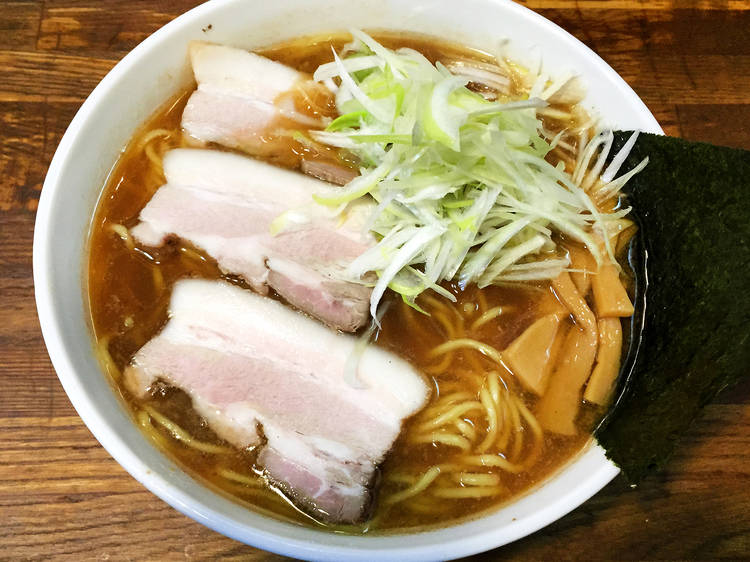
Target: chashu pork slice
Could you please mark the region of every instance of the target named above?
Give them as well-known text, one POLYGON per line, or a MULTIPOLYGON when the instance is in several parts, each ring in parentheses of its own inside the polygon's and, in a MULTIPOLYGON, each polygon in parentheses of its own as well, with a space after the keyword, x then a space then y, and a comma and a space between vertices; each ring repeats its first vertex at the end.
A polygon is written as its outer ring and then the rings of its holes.
POLYGON ((240 155, 204 149, 177 149, 166 153, 163 163, 167 184, 159 188, 140 214, 140 222, 130 231, 138 241, 148 246, 160 246, 173 234, 204 250, 215 259, 223 272, 239 275, 261 294, 267 294, 269 286, 298 308, 341 330, 353 332, 367 321, 371 289, 343 275, 346 266, 375 242, 370 235, 363 233, 365 220, 373 205, 366 202, 353 203, 345 212, 344 220, 313 200, 311 195, 335 188, 329 184, 240 155), (271 235, 274 220, 280 232, 271 235))
POLYGON ((329 98, 332 105, 333 95, 325 86, 312 81, 311 76, 259 55, 241 49, 193 40, 187 50, 198 87, 189 99, 183 113, 182 128, 189 137, 203 143, 211 142, 246 152, 252 155, 273 157, 288 165, 298 159, 302 171, 317 178, 342 185, 359 175, 357 170, 329 161, 310 160, 308 155, 293 155, 288 148, 288 138, 296 129, 324 128, 326 123, 319 118, 312 117, 297 107, 298 99, 329 98))
POLYGON ((269 480, 284 489, 296 504, 320 519, 333 522, 356 522, 364 516, 371 501, 374 473, 400 432, 403 420, 421 409, 429 394, 425 381, 407 362, 384 350, 369 345, 360 354, 355 352, 356 338, 333 331, 278 302, 224 282, 191 279, 178 281, 174 286, 169 309, 169 320, 163 330, 137 352, 125 373, 126 388, 137 397, 144 397, 157 379, 184 390, 191 397, 193 406, 218 435, 240 448, 259 446, 258 461, 269 480))
POLYGON ((281 95, 292 90, 299 83, 309 78, 289 67, 245 50, 202 42, 194 41, 189 44, 188 53, 198 87, 189 99, 183 113, 182 126, 187 134, 201 141, 214 142, 252 152, 262 149, 264 145, 264 136, 278 119, 285 113, 300 120, 305 120, 303 115, 295 113, 293 106, 284 108, 276 103, 281 95))

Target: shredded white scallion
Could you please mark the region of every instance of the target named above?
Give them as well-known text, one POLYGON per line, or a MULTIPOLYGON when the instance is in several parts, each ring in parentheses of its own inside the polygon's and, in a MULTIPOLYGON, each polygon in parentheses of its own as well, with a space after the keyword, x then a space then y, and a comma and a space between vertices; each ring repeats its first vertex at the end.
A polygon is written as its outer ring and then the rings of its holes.
POLYGON ((310 132, 313 140, 349 150, 360 159, 362 174, 340 190, 316 196, 317 202, 334 208, 362 197, 373 197, 377 203, 366 224, 379 242, 347 266, 346 273, 353 281, 372 271, 379 276, 372 293, 370 310, 377 325, 377 306, 388 287, 413 306, 418 295, 429 288, 451 299, 451 294, 440 286, 440 282, 456 280, 462 285, 553 278, 570 265, 557 248, 552 234, 557 231, 588 246, 597 260, 613 259, 607 235, 628 210, 605 214, 596 207, 603 197, 613 195, 640 168, 614 178, 634 142, 632 138, 599 179, 612 145, 612 131, 600 131, 589 141, 587 132, 565 130, 552 136, 542 127, 541 114, 566 117, 545 100, 561 95, 571 97, 578 85, 570 74, 552 81, 540 71, 527 74, 528 97, 491 101, 465 87, 479 73, 503 84, 510 68, 500 59, 495 73, 487 62, 475 68, 461 63, 434 64, 412 49, 389 50, 360 30, 351 31, 355 39, 341 57, 334 52, 334 61, 320 66, 314 76, 317 81, 337 81, 336 102, 340 115, 326 131, 310 132), (577 161, 572 174, 545 159, 555 145, 566 146, 577 161), (578 137, 578 147, 562 141, 578 137))

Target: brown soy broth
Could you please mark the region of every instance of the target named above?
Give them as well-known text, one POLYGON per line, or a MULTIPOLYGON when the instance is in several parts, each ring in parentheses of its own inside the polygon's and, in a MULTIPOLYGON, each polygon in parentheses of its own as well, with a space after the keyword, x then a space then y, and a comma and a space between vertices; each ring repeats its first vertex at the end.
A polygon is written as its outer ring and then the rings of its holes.
MULTIPOLYGON (((311 73, 315 71, 319 65, 332 60, 331 46, 338 52, 348 43, 352 40, 348 34, 337 33, 319 35, 312 37, 304 37, 257 50, 259 54, 288 65, 301 71, 311 73)), ((392 49, 407 47, 418 51, 433 63, 439 60, 453 59, 466 60, 477 60, 483 62, 489 62, 493 60, 491 56, 479 50, 472 49, 446 42, 437 41, 432 37, 409 33, 377 32, 372 34, 381 44, 392 49)))
MULTIPOLYGON (((576 454, 589 441, 589 432, 602 412, 587 405, 582 411, 578 421, 581 429, 578 435, 569 437, 548 433, 544 434, 543 454, 530 470, 515 474, 503 474, 503 484, 508 490, 508 494, 500 500, 495 497, 446 501, 443 509, 419 513, 418 527, 428 527, 452 519, 464 519, 478 516, 510 499, 514 499, 548 476, 576 454)), ((549 283, 490 286, 480 291, 475 285, 462 290, 455 285, 445 285, 458 299, 452 308, 463 312, 465 317, 478 317, 481 307, 488 308, 499 305, 508 310, 501 322, 489 322, 475 330, 469 329, 470 335, 498 349, 504 349, 530 325, 543 312, 539 310, 540 296, 550 294, 549 283)), ((412 358, 415 364, 424 368, 435 362, 430 357, 430 351, 437 345, 445 341, 448 335, 436 319, 417 312, 404 305, 399 297, 391 296, 378 338, 378 344, 400 355, 412 358)), ((415 446, 409 443, 407 438, 416 419, 406 421, 404 430, 382 467, 383 473, 402 470, 404 466, 421 466, 425 468, 445 463, 445 449, 439 446, 415 446)), ((462 369, 476 369, 476 359, 469 361, 469 354, 462 354, 453 363, 454 373, 429 376, 434 393, 439 395, 446 382, 460 380, 462 369)), ((415 527, 415 515, 397 505, 391 508, 380 506, 386 512, 383 518, 389 528, 415 527)), ((385 479, 379 493, 383 498, 398 490, 385 479)), ((526 403, 533 404, 536 397, 519 389, 526 403)), ((490 370, 498 368, 489 361, 480 359, 482 369, 490 370)), ((521 455, 532 446, 527 440, 521 455)), ((486 431, 486 426, 476 426, 479 432, 486 431)))
MULTIPOLYGON (((189 144, 181 135, 180 118, 191 91, 185 91, 167 102, 147 121, 123 152, 105 186, 91 226, 87 278, 92 327, 97 344, 106 348, 121 373, 137 350, 158 332, 166 321, 171 286, 183 277, 220 278, 242 285, 240 280, 223 275, 212 258, 174 238, 161 248, 130 247, 112 228, 114 224, 129 228, 137 224, 139 212, 165 180, 142 145, 147 134, 161 128, 165 134, 149 144, 157 158, 168 150, 189 144)), ((577 453, 588 440, 588 431, 599 412, 584 408, 579 436, 568 438, 544 435, 543 455, 530 471, 502 477, 509 494, 497 497, 457 501, 447 499, 442 508, 428 514, 396 508, 375 507, 375 523, 337 529, 346 532, 370 532, 443 524, 481 513, 523 493, 577 453)), ((258 482, 253 450, 220 455, 199 452, 170 437, 169 433, 155 423, 146 433, 195 477, 249 507, 301 524, 319 524, 296 509, 279 493, 221 476, 229 471, 258 482)), ((458 299, 452 306, 469 318, 498 305, 514 311, 473 331, 472 335, 501 351, 539 316, 539 296, 550 292, 548 284, 489 287, 481 292, 475 287, 446 286, 458 299)), ((447 338, 445 327, 435 318, 406 307, 399 299, 391 296, 376 343, 406 358, 422 370, 435 362, 429 352, 447 338)), ((189 398, 181 391, 156 385, 151 396, 142 403, 130 396, 117 379, 113 382, 135 415, 146 405, 164 414, 200 441, 225 445, 190 407, 189 398)), ((296 41, 258 51, 266 56, 309 73, 331 58, 331 45, 339 49, 349 40, 340 34, 296 41)), ((486 54, 418 36, 375 34, 388 47, 413 47, 431 60, 461 59, 490 60, 486 54)), ((426 468, 440 462, 443 446, 414 446, 405 439, 413 421, 407 421, 405 429, 380 471, 382 476, 406 466, 426 468)), ((459 352, 455 367, 459 369, 489 369, 488 361, 459 352)), ((439 396, 446 377, 430 376, 434 399, 439 396)), ((393 486, 382 479, 381 498, 394 491, 393 486)), ((523 394, 524 401, 533 407, 534 397, 523 394)), ((304 147, 289 144, 289 151, 304 151, 304 147)), ((294 161, 283 160, 279 163, 295 167, 294 161)), ((321 158, 339 158, 325 153, 321 158)))
MULTIPOLYGON (((378 335, 378 344, 403 356, 414 358, 417 364, 426 364, 430 362, 429 353, 435 346, 445 341, 448 336, 440 324, 434 317, 423 314, 401 303, 399 297, 392 297, 382 323, 383 328, 378 335), (419 337, 414 337, 413 332, 417 330, 419 337), (416 330, 412 328, 416 322, 416 330)), ((532 322, 536 315, 534 296, 539 291, 543 291, 544 287, 506 286, 489 286, 482 291, 489 307, 501 305, 515 311, 504 320, 500 330, 496 323, 489 322, 480 327, 476 332, 477 338, 498 349, 504 349, 532 322)), ((480 291, 475 285, 462 290, 455 285, 446 285, 457 298, 457 302, 453 306, 461 311, 466 306, 478 312, 477 295, 480 291)))

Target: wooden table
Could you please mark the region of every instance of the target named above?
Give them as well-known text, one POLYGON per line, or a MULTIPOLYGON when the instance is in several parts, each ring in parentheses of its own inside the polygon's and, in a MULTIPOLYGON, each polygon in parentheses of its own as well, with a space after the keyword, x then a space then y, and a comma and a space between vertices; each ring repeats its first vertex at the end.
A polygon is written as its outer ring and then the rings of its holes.
MULTIPOLYGON (((256 560, 281 558, 229 540, 186 518, 149 493, 119 467, 97 443, 72 408, 47 357, 34 307, 31 258, 34 217, 45 172, 61 136, 84 98, 117 60, 153 31, 199 2, 191 0, 3 0, 0 4, 0 408, 0 558, 139 559, 211 559, 221 556, 256 560)), ((594 498, 560 521, 517 543, 478 558, 580 559, 703 558, 725 557, 750 558, 750 383, 723 393, 694 426, 666 472, 651 477, 633 491, 619 477, 594 498)), ((750 149, 750 0, 602 1, 532 0, 525 3, 572 33, 597 52, 632 85, 669 134, 750 149)))

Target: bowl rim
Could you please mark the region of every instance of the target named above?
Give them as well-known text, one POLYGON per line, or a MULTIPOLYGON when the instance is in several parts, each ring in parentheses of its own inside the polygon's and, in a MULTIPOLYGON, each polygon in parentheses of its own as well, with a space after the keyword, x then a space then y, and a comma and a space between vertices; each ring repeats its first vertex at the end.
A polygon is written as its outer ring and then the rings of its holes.
MULTIPOLYGON (((45 229, 54 211, 52 200, 60 185, 60 178, 74 155, 71 150, 83 126, 95 110, 117 86, 121 76, 138 65, 140 58, 172 34, 189 25, 197 22, 215 10, 238 2, 238 0, 211 0, 182 14, 146 38, 115 65, 94 89, 76 113, 58 145, 45 178, 36 217, 33 242, 33 272, 37 310, 44 340, 57 375, 74 408, 96 439, 122 467, 155 495, 182 513, 216 531, 241 542, 285 555, 315 559, 364 560, 373 558, 373 548, 382 556, 407 560, 446 559, 470 555, 511 542, 538 530, 573 510, 601 489, 620 472, 607 458, 599 445, 592 445, 569 464, 589 463, 592 471, 586 481, 576 483, 574 487, 541 510, 523 520, 510 523, 501 535, 486 532, 470 536, 457 536, 451 539, 440 538, 438 550, 428 548, 426 542, 414 537, 431 537, 464 524, 460 524, 413 534, 340 536, 314 529, 293 529, 303 538, 297 539, 279 533, 279 527, 291 525, 287 523, 269 524, 265 529, 251 528, 203 504, 200 500, 174 486, 167 478, 155 472, 133 452, 93 401, 77 376, 73 360, 61 337, 61 320, 49 281, 53 248, 50 233, 45 229), (409 537, 407 544, 394 539, 409 537)), ((485 0, 532 21, 541 31, 551 33, 583 53, 596 68, 596 72, 608 77, 650 124, 650 131, 663 134, 661 127, 643 102, 620 76, 591 49, 559 26, 526 7, 508 0, 485 0)), ((571 466, 567 466, 548 480, 560 478, 571 466)))

